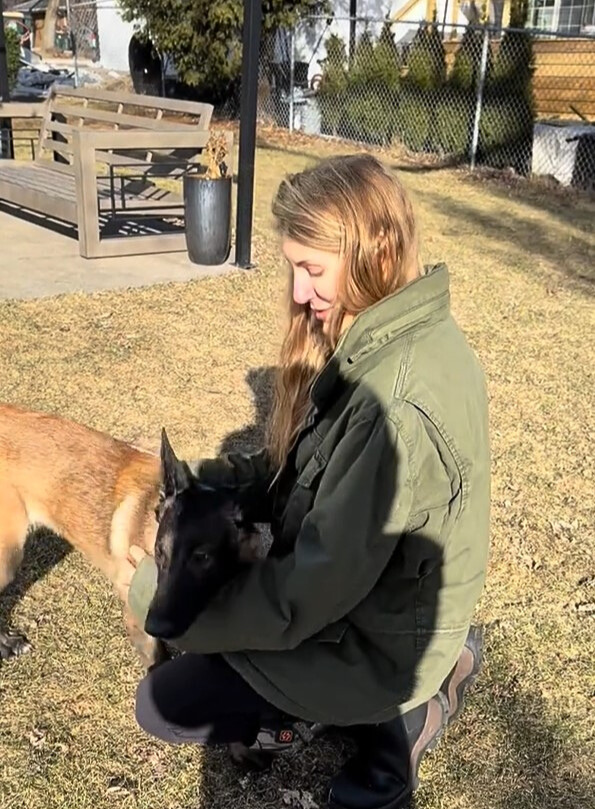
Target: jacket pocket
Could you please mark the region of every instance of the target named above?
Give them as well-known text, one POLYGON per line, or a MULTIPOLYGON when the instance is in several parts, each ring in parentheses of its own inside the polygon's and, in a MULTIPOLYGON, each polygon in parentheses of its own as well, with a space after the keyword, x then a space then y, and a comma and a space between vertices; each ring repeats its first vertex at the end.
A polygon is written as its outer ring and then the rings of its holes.
POLYGON ((281 518, 281 532, 287 541, 286 547, 293 547, 305 518, 313 506, 320 477, 326 466, 326 458, 316 450, 306 463, 297 477, 288 496, 281 518))
POLYGON ((297 484, 302 487, 308 489, 312 487, 316 479, 322 472, 327 465, 327 461, 320 451, 316 450, 299 475, 297 479, 297 484))
POLYGON ((325 627, 313 636, 312 640, 322 643, 340 643, 345 635, 349 626, 348 620, 340 620, 325 627))

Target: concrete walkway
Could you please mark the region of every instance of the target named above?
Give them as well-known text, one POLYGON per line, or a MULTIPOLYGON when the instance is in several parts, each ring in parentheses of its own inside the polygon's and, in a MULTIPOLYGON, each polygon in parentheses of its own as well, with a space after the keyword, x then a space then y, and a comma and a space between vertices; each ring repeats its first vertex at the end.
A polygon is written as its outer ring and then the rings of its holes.
POLYGON ((33 299, 80 291, 89 292, 145 286, 160 283, 191 280, 210 275, 217 275, 239 270, 231 263, 234 259, 233 252, 228 263, 213 268, 192 264, 184 252, 110 258, 85 259, 80 256, 75 231, 67 226, 61 227, 59 232, 14 215, 0 204, 0 299, 33 299))

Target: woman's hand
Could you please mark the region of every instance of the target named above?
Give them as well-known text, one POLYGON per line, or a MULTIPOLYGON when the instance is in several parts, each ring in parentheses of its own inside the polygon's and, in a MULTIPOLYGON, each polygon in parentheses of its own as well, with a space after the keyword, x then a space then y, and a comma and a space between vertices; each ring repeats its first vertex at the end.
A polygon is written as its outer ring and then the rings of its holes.
POLYGON ((144 549, 137 545, 133 544, 129 546, 126 562, 122 562, 122 572, 119 578, 121 584, 127 593, 136 569, 142 560, 149 555, 144 549))
POLYGON ((128 551, 128 560, 135 569, 145 557, 149 555, 144 549, 137 545, 131 544, 128 551))

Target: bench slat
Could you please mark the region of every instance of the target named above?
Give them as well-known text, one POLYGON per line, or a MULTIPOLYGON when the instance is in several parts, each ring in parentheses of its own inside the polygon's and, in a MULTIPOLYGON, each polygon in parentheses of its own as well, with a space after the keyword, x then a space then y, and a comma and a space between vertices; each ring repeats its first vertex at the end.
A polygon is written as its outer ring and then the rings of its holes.
MULTIPOLYGON (((29 191, 60 201, 76 205, 76 194, 75 179, 73 175, 62 175, 58 178, 52 169, 33 163, 16 165, 3 160, 0 166, 0 187, 4 188, 9 186, 14 190, 10 201, 17 202, 14 196, 29 191)), ((183 201, 180 195, 138 178, 128 178, 122 175, 115 178, 113 192, 109 178, 100 176, 97 181, 97 193, 102 211, 111 208, 112 196, 117 207, 124 198, 126 208, 150 209, 157 210, 164 205, 181 206, 183 201)))
MULTIPOLYGON (((175 171, 181 174, 184 170, 181 163, 171 151, 167 153, 154 155, 151 161, 132 155, 125 155, 98 150, 95 154, 97 161, 108 165, 124 167, 143 166, 148 172, 152 167, 157 166, 165 168, 169 166, 168 176, 175 171)), ((42 149, 52 152, 56 152, 68 158, 73 157, 73 150, 72 145, 45 138, 42 144, 42 149)), ((183 162, 190 162, 194 155, 193 151, 183 162)))
POLYGON ((67 135, 71 135, 74 127, 72 125, 50 120, 49 120, 46 125, 47 130, 67 135))
POLYGON ((73 153, 72 147, 70 144, 55 140, 45 138, 42 142, 42 149, 46 149, 50 151, 56 152, 66 157, 72 157, 73 153))
POLYGON ((56 97, 63 96, 87 99, 112 103, 122 103, 136 106, 201 116, 201 129, 207 129, 212 115, 213 105, 201 102, 192 102, 165 98, 154 96, 147 96, 124 92, 112 92, 89 88, 71 88, 57 85, 54 92, 56 97))
POLYGON ((56 183, 56 176, 52 177, 50 172, 33 164, 8 164, 0 166, 0 197, 12 203, 73 223, 77 222, 76 201, 74 194, 74 178, 64 177, 64 182, 56 183))
POLYGON ((182 129, 195 130, 199 132, 205 131, 200 127, 192 124, 152 119, 128 114, 123 114, 86 107, 62 104, 52 104, 51 111, 69 117, 81 118, 125 127, 159 131, 178 131, 182 129))

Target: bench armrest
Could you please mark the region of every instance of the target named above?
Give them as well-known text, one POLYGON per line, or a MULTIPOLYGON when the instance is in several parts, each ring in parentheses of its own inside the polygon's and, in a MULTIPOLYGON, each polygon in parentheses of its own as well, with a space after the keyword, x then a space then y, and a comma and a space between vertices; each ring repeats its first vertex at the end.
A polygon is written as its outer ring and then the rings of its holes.
POLYGON ((25 102, 0 102, 0 118, 11 119, 44 118, 45 112, 47 108, 46 102, 31 103, 25 102))
POLYGON ((167 130, 163 131, 144 129, 108 130, 80 130, 74 129, 72 134, 74 156, 85 150, 96 151, 105 151, 111 149, 149 150, 153 149, 194 148, 199 149, 205 146, 209 136, 209 131, 194 129, 188 126, 177 130, 167 130))

